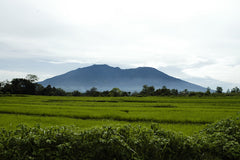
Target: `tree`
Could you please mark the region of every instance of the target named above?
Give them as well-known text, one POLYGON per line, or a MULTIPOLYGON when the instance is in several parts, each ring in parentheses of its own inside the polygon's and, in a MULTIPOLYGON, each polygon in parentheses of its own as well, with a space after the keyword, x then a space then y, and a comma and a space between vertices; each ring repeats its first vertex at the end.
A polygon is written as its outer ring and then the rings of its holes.
POLYGON ((165 86, 164 85, 161 89, 157 89, 154 93, 154 95, 159 96, 169 96, 174 93, 175 94, 177 95, 178 93, 178 91, 174 89, 172 90, 169 89, 165 86))
POLYGON ((131 92, 129 92, 123 91, 121 96, 127 97, 131 95, 131 92))
POLYGON ((211 90, 210 87, 208 87, 205 93, 206 95, 210 95, 211 94, 211 90))
POLYGON ((240 93, 240 89, 237 87, 236 87, 232 89, 231 92, 232 93, 240 93))
POLYGON ((88 96, 92 96, 96 97, 100 95, 100 93, 98 92, 96 87, 92 87, 91 89, 86 91, 86 95, 88 96))
POLYGON ((4 93, 3 92, 4 82, 0 82, 0 94, 4 93))
POLYGON ((0 93, 5 85, 4 82, 0 82, 0 93))
POLYGON ((171 89, 171 95, 176 96, 178 95, 178 90, 176 89, 171 89))
POLYGON ((223 89, 221 89, 223 88, 218 86, 216 89, 216 93, 222 94, 223 89))
POLYGON ((171 94, 170 89, 169 89, 165 86, 163 86, 161 90, 161 95, 164 96, 169 96, 171 94))
POLYGON ((72 96, 81 96, 81 93, 77 90, 76 90, 72 92, 72 96))
POLYGON ((66 96, 67 95, 65 91, 63 89, 59 88, 57 88, 53 87, 53 95, 56 96, 66 96))
POLYGON ((186 89, 185 89, 179 93, 184 96, 185 96, 189 95, 189 91, 186 89))
POLYGON ((110 96, 109 93, 111 93, 107 90, 102 92, 101 91, 101 96, 105 97, 110 96))
POLYGON ((153 87, 155 86, 151 86, 143 85, 143 88, 141 92, 139 93, 143 96, 149 96, 154 95, 155 88, 153 87))
POLYGON ((122 95, 122 91, 118 88, 114 88, 109 92, 111 93, 109 93, 111 97, 117 97, 122 95))
POLYGON ((44 89, 44 87, 40 84, 36 83, 35 86, 35 91, 37 95, 43 95, 44 89))
POLYGON ((30 74, 26 74, 28 75, 24 78, 26 79, 33 83, 39 80, 39 79, 36 75, 30 74))
POLYGON ((52 87, 53 86, 49 85, 48 86, 44 88, 42 94, 44 95, 48 95, 49 96, 53 95, 52 91, 52 87))
POLYGON ((135 91, 131 93, 131 96, 138 97, 136 96, 140 96, 138 92, 136 91, 135 91))
POLYGON ((35 84, 34 84, 29 80, 21 78, 15 78, 17 79, 13 79, 11 82, 11 93, 16 94, 34 94, 35 92, 35 88, 36 88, 35 84))
POLYGON ((4 86, 4 82, 0 82, 0 88, 3 88, 4 86))
POLYGON ((11 93, 11 87, 12 89, 11 84, 7 79, 6 81, 2 82, 1 83, 1 87, 2 85, 1 91, 6 94, 7 93, 11 93))
POLYGON ((140 93, 141 95, 146 96, 147 96, 147 95, 148 86, 147 85, 143 85, 142 91, 140 93))
POLYGON ((155 91, 155 90, 154 86, 149 86, 147 91, 148 95, 149 95, 153 96, 155 91))

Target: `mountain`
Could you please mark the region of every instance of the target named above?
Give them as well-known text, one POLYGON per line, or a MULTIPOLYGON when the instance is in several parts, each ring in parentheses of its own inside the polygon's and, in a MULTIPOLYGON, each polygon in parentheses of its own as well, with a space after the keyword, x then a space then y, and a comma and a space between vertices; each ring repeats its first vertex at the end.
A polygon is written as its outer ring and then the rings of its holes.
POLYGON ((177 89, 180 91, 187 89, 190 91, 201 91, 205 92, 206 88, 196 85, 168 75, 154 68, 148 67, 141 67, 133 69, 121 69, 118 67, 113 67, 106 65, 92 65, 92 66, 81 68, 68 72, 64 74, 53 77, 40 82, 43 86, 51 85, 57 88, 61 88, 67 91, 71 91, 75 90, 84 91, 91 89, 92 87, 96 87, 100 91, 106 90, 110 90, 113 88, 119 88, 124 91, 140 91, 143 85, 153 86, 157 89, 165 86, 170 89, 177 89))

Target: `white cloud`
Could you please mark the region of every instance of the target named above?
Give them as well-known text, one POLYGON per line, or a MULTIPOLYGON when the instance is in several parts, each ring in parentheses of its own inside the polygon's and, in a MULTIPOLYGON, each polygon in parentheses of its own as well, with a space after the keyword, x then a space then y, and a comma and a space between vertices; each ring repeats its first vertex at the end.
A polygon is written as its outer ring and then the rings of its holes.
POLYGON ((4 70, 0 70, 0 78, 1 76, 0 81, 10 80, 9 81, 13 79, 14 78, 23 78, 28 74, 23 72, 10 71, 4 70))
MULTIPOLYGON (((28 73, 29 75, 29 73, 25 72, 15 71, 4 70, 0 70, 0 81, 6 81, 6 80, 10 81, 15 78, 25 78, 28 73)), ((54 76, 56 75, 50 74, 39 73, 35 72, 36 73, 30 73, 32 74, 34 74, 38 76, 39 77, 39 81, 46 80, 44 79, 49 78, 54 76)))
POLYGON ((237 84, 239 85, 240 83, 240 72, 239 74, 240 69, 240 65, 230 66, 223 65, 219 64, 215 64, 211 65, 203 66, 199 68, 189 68, 182 71, 188 75, 195 77, 205 78, 209 77, 215 79, 221 80, 227 82, 237 84))

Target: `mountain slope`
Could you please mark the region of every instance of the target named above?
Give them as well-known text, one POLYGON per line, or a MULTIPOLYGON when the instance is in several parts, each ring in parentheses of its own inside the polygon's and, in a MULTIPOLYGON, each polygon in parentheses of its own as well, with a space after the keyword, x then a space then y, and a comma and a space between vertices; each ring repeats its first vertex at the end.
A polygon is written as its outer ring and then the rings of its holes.
POLYGON ((61 88, 67 91, 71 91, 76 90, 85 91, 93 87, 95 87, 100 91, 106 90, 110 90, 116 87, 122 90, 127 91, 140 91, 145 84, 151 86, 153 85, 156 89, 165 86, 171 89, 177 89, 180 91, 186 89, 190 91, 206 91, 206 88, 184 81, 170 76, 154 68, 148 67, 141 67, 133 69, 123 69, 111 67, 107 65, 93 65, 91 66, 77 69, 55 77, 47 79, 39 83, 45 86, 50 85, 54 86, 58 88, 61 88))

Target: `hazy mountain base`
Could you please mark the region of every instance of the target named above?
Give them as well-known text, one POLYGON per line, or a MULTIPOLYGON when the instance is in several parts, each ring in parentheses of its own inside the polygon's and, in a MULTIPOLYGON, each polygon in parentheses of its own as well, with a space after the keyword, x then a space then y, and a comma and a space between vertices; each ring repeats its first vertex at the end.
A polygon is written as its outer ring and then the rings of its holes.
POLYGON ((240 155, 240 124, 238 118, 229 118, 210 125, 195 136, 190 137, 184 136, 178 133, 166 131, 160 128, 154 123, 151 128, 137 127, 133 127, 129 125, 118 127, 105 127, 92 129, 78 132, 75 127, 61 127, 41 128, 38 126, 31 128, 21 125, 14 131, 7 131, 3 129, 0 132, 0 159, 6 160, 9 159, 99 159, 109 160, 115 159, 156 160, 154 159, 163 160, 170 159, 185 160, 196 159, 200 160, 215 159, 221 159, 228 160, 239 159, 240 155))

